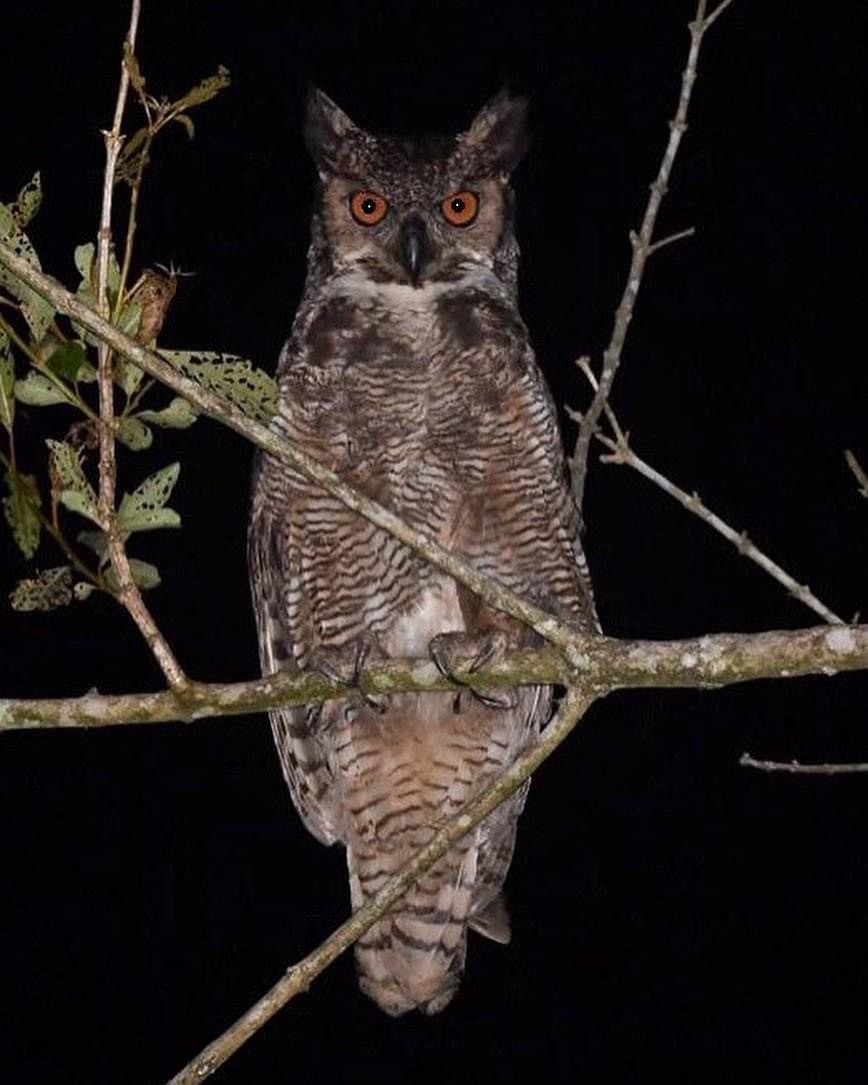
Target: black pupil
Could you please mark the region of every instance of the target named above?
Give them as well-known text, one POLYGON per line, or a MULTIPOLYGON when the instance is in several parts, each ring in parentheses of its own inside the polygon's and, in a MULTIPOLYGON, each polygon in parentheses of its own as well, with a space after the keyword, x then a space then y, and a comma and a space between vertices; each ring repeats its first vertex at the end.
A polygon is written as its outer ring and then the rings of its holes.
POLYGON ((461 214, 465 209, 465 202, 463 199, 456 197, 451 202, 451 208, 454 213, 461 214))
POLYGON ((376 211, 376 204, 375 200, 369 197, 362 202, 362 210, 364 214, 371 215, 376 211))

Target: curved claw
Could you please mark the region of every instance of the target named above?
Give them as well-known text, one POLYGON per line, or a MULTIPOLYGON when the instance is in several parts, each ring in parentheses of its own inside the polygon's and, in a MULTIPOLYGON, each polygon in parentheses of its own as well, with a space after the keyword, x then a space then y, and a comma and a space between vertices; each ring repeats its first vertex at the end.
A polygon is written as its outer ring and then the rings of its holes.
MULTIPOLYGON (((466 688, 474 698, 489 707, 497 709, 515 708, 518 702, 517 691, 510 689, 497 690, 479 689, 469 686, 464 676, 473 674, 482 669, 489 663, 503 655, 508 643, 504 633, 498 631, 490 634, 476 635, 458 632, 438 634, 429 642, 429 652, 440 673, 451 681, 466 688)), ((460 691, 453 706, 455 712, 461 712, 460 691)))
POLYGON ((371 659, 381 655, 377 641, 373 634, 365 632, 351 643, 340 647, 330 646, 320 648, 311 659, 309 666, 334 683, 349 687, 358 693, 365 705, 379 714, 383 714, 388 708, 388 698, 366 693, 360 687, 365 665, 371 659))

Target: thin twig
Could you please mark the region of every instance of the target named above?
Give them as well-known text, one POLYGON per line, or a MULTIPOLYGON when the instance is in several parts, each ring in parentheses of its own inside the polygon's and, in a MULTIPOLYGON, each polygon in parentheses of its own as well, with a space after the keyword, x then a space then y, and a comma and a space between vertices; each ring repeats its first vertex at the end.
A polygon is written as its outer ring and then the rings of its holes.
MULTIPOLYGON (((689 238, 695 235, 696 231, 694 227, 690 227, 667 236, 658 241, 653 242, 648 249, 649 256, 666 246, 678 241, 689 238)), ((631 240, 636 236, 633 233, 631 240)))
POLYGON ((235 1052, 292 998, 308 989, 312 982, 335 959, 355 942, 404 895, 410 887, 453 846, 521 785, 570 733, 584 714, 592 699, 574 688, 567 692, 556 718, 545 730, 537 743, 519 757, 479 795, 435 833, 430 842, 400 872, 389 879, 380 891, 358 910, 312 953, 288 969, 278 982, 228 1029, 171 1079, 168 1085, 193 1085, 209 1076, 235 1052))
POLYGON ((623 293, 616 311, 610 342, 603 355, 603 366, 598 388, 588 409, 583 416, 570 462, 574 497, 578 508, 582 509, 590 444, 604 405, 608 401, 615 376, 620 365, 624 345, 648 258, 655 249, 690 233, 684 231, 655 245, 653 241, 653 231, 682 137, 687 128, 687 116, 693 86, 697 76, 698 59, 705 32, 731 0, 726 0, 715 9, 710 16, 705 16, 707 0, 699 0, 694 21, 689 24, 690 44, 687 62, 684 70, 676 113, 670 125, 669 137, 656 178, 653 183, 639 231, 631 235, 632 257, 623 293))
POLYGON ((855 477, 859 485, 859 492, 863 497, 868 498, 868 475, 862 467, 855 455, 849 448, 844 453, 847 464, 855 477))
MULTIPOLYGON (((602 462, 629 466, 659 487, 734 545, 741 554, 758 565, 797 599, 833 626, 848 624, 817 598, 807 585, 800 584, 779 565, 762 552, 749 538, 746 532, 738 532, 704 505, 697 493, 687 493, 637 455, 629 444, 629 436, 623 429, 610 405, 605 402, 604 411, 614 434, 614 438, 596 430, 595 437, 610 450, 610 454, 599 457, 602 462)), ((576 361, 596 393, 597 383, 587 358, 576 361)), ((568 414, 576 414, 567 408, 568 414)))
MULTIPOLYGON (((746 681, 832 674, 868 669, 868 624, 831 628, 825 625, 801 630, 768 631, 754 634, 722 633, 675 641, 622 640, 591 634, 576 637, 576 664, 568 664, 560 651, 552 647, 514 651, 475 673, 462 675, 462 681, 475 688, 499 688, 520 685, 580 683, 585 690, 601 697, 618 688, 717 688, 746 681)), ((211 717, 250 714, 347 696, 346 688, 314 672, 284 673, 237 683, 189 683, 186 687, 153 693, 101 695, 94 689, 83 696, 58 699, 0 699, 0 731, 20 729, 83 728, 203 720, 211 717)), ((375 696, 403 692, 454 689, 429 659, 391 659, 364 671, 360 679, 360 691, 375 696)))
POLYGON ((796 760, 784 762, 756 759, 746 752, 740 756, 739 765, 770 773, 783 773, 828 776, 868 772, 868 763, 803 763, 796 760))
MULTIPOLYGON (((182 686, 187 678, 152 616, 133 577, 122 534, 117 524, 115 513, 116 472, 113 353, 105 339, 101 339, 98 351, 98 383, 100 414, 99 437, 99 484, 98 507, 101 524, 105 535, 108 554, 118 582, 117 598, 129 613, 149 647, 170 686, 182 686)), ((104 133, 106 153, 100 221, 97 243, 96 280, 98 309, 102 318, 109 319, 108 277, 112 234, 112 206, 117 162, 123 142, 121 127, 130 81, 125 51, 134 52, 141 4, 139 0, 132 0, 130 19, 112 128, 104 133)))
POLYGON ((736 531, 703 503, 696 493, 689 494, 673 483, 634 452, 623 434, 620 440, 610 438, 599 432, 595 436, 612 451, 610 455, 601 456, 601 461, 629 466, 651 481, 734 545, 741 554, 756 564, 783 586, 799 601, 812 610, 831 625, 842 626, 848 624, 815 596, 807 585, 798 582, 779 565, 760 550, 750 539, 746 533, 736 531))
POLYGON ((292 466, 356 512, 383 529, 498 609, 520 620, 568 654, 575 650, 576 630, 538 607, 407 525, 399 517, 345 483, 333 472, 270 427, 247 415, 239 408, 182 375, 159 355, 126 335, 73 295, 54 279, 35 268, 0 240, 0 262, 44 298, 49 299, 57 310, 72 318, 133 363, 186 399, 201 412, 218 420, 282 462, 292 466))

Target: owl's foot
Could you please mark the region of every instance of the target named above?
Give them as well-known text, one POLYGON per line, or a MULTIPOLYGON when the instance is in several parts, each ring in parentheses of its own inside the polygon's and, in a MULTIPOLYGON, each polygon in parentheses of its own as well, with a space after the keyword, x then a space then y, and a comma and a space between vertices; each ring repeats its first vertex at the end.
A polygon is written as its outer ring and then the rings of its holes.
POLYGON ((357 691, 365 705, 380 714, 385 713, 388 701, 386 697, 371 694, 361 690, 361 681, 365 667, 371 662, 385 658, 373 634, 364 633, 354 641, 344 646, 323 646, 311 657, 309 668, 318 672, 331 681, 357 691))
MULTIPOLYGON (((508 643, 505 634, 500 632, 478 635, 459 632, 437 634, 429 644, 429 652, 437 668, 445 677, 459 685, 467 687, 467 692, 489 707, 501 709, 515 708, 518 702, 518 695, 514 689, 479 689, 468 686, 466 678, 504 655, 508 643)), ((455 700, 455 711, 459 713, 461 696, 460 691, 455 700)))

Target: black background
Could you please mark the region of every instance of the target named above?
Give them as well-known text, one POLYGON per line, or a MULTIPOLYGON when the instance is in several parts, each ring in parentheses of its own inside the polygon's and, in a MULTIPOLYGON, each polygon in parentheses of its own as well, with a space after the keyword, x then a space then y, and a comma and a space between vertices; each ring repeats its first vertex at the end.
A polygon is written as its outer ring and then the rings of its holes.
MULTIPOLYGON (((867 759, 864 675, 734 687, 714 693, 624 692, 595 705, 570 744, 537 774, 509 884, 515 938, 507 950, 473 939, 462 993, 441 1017, 389 1020, 357 992, 348 955, 241 1050, 215 1080, 242 1083, 542 1076, 555 1081, 713 1080, 842 1082, 864 1078, 865 778, 772 778, 737 767, 741 750, 785 760, 867 759)), ((692 3, 601 0, 574 5, 354 3, 208 5, 146 2, 138 50, 150 90, 176 95, 224 62, 235 85, 195 115, 197 139, 190 145, 179 126, 158 144, 143 196, 138 264, 173 261, 197 276, 183 280, 161 340, 164 346, 225 349, 271 369, 301 291, 313 176, 299 136, 306 83, 318 82, 363 125, 383 129, 456 131, 503 82, 532 96, 533 150, 517 174, 523 310, 558 401, 580 404, 587 398, 571 359, 603 350, 629 258, 626 230, 638 222, 674 109, 692 3)), ((860 320, 865 277, 858 161, 864 35, 860 7, 737 0, 707 38, 689 128, 660 224, 663 233, 695 224, 698 235, 655 256, 646 277, 613 401, 639 452, 749 534, 844 617, 866 608, 867 509, 841 456, 851 446, 868 465, 868 394, 860 320)), ((345 917, 347 900, 342 852, 320 848, 294 817, 263 718, 90 732, 4 734, 0 740, 0 973, 4 1000, 0 1077, 14 1083, 158 1082, 168 1077, 345 917)), ((45 5, 12 3, 1 18, 0 198, 8 199, 40 167, 47 199, 31 232, 48 270, 74 285, 72 248, 95 234, 103 154, 98 129, 111 123, 125 4, 79 4, 62 18, 45 5)), ((811 625, 818 620, 699 522, 625 468, 594 466, 588 494, 586 540, 604 627, 612 635, 662 637, 811 625)), ((159 562, 165 583, 149 599, 187 671, 199 679, 244 679, 257 670, 243 553, 251 448, 217 424, 202 420, 189 432, 159 436, 151 452, 122 455, 122 486, 178 457, 184 466, 174 499, 184 530, 137 537, 132 553, 159 562)), ((127 617, 107 600, 44 616, 0 612, 0 695, 19 696, 157 688, 160 677, 127 617)), ((53 410, 20 410, 19 441, 26 466, 41 467, 45 420, 53 410)), ((0 538, 0 589, 5 593, 26 570, 5 533, 0 538)), ((37 565, 58 563, 44 544, 37 565)))

